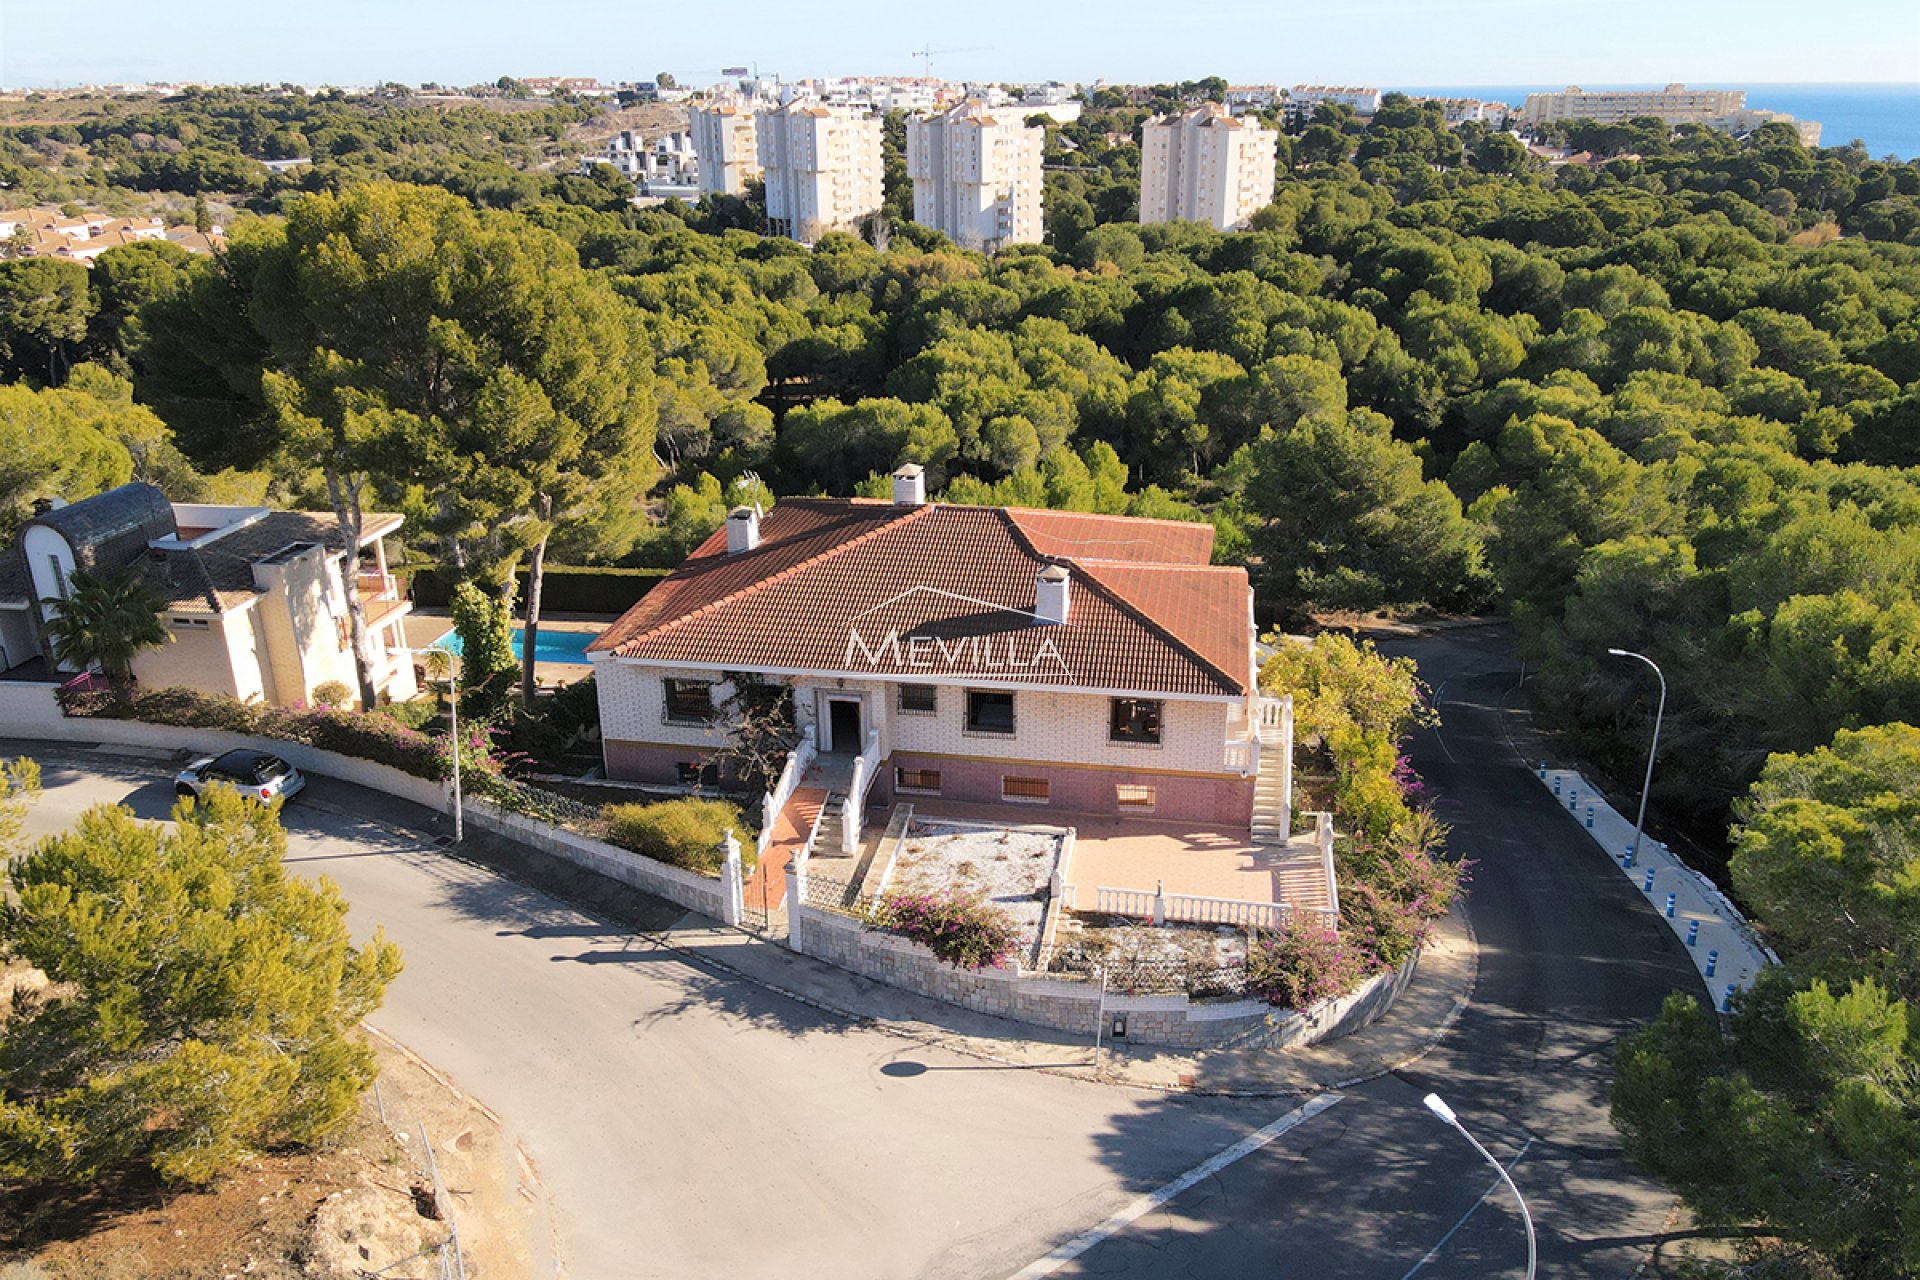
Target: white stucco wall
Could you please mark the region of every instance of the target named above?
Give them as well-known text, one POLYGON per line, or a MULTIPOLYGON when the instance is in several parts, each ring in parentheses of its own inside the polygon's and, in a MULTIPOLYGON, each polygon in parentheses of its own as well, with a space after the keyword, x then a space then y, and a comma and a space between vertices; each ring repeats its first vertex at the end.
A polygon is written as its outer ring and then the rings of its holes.
MULTIPOLYGON (((863 729, 879 727, 884 750, 970 756, 987 759, 1024 759, 1141 769, 1225 773, 1230 703, 1163 700, 1161 744, 1148 746, 1109 741, 1110 700, 1107 695, 1015 690, 1015 732, 1010 735, 971 734, 965 730, 966 687, 940 685, 934 715, 903 712, 897 706, 897 685, 887 681, 795 679, 796 720, 803 726, 816 722, 824 695, 861 697, 863 729)), ((662 715, 665 677, 713 680, 715 673, 602 661, 596 668, 604 736, 614 740, 667 745, 717 746, 721 736, 710 728, 666 723, 662 715)))

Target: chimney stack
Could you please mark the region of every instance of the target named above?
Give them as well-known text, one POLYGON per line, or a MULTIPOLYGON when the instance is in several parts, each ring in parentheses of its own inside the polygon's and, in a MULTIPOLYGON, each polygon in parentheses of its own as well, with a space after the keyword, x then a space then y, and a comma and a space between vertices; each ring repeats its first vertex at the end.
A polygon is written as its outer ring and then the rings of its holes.
POLYGON ((760 543, 759 514, 755 507, 741 506, 731 510, 726 523, 727 533, 727 549, 729 554, 736 554, 754 549, 760 543))
POLYGON ((1035 613, 1041 621, 1052 624, 1065 624, 1068 620, 1070 601, 1070 574, 1064 566, 1055 563, 1040 571, 1037 577, 1035 613))
POLYGON ((926 503, 924 468, 918 463, 906 463, 893 472, 893 501, 895 505, 920 506, 926 503))

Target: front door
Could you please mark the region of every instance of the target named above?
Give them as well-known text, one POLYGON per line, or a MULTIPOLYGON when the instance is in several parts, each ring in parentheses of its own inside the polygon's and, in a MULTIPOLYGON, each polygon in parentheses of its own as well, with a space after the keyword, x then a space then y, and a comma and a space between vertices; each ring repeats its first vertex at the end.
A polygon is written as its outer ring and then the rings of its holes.
POLYGON ((828 702, 829 720, 829 752, 843 754, 857 754, 862 749, 861 704, 857 699, 846 699, 834 698, 828 702))

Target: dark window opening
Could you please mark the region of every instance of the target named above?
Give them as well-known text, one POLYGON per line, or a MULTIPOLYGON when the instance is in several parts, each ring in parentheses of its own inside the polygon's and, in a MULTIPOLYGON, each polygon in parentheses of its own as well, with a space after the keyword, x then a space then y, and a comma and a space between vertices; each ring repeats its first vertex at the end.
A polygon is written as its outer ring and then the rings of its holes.
POLYGON ((1114 742, 1156 744, 1161 742, 1162 720, 1162 701, 1156 700, 1125 698, 1114 698, 1111 703, 1110 738, 1114 742))
POLYGON ((937 690, 935 686, 920 684, 902 684, 899 688, 899 709, 905 712, 920 713, 933 713, 937 711, 937 690))
POLYGON ((1014 696, 1011 692, 970 690, 967 695, 967 729, 974 732, 1012 735, 1015 731, 1014 712, 1014 696))
POLYGON ((715 716, 711 696, 711 682, 707 681, 669 678, 665 680, 665 715, 668 720, 695 723, 710 723, 715 716))

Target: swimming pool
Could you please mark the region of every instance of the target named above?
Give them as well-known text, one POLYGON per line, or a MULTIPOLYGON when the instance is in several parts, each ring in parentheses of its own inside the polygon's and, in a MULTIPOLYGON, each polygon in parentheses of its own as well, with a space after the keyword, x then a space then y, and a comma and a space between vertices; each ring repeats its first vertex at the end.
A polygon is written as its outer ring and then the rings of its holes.
MULTIPOLYGON (((550 630, 543 628, 538 633, 535 646, 535 662, 577 665, 588 665, 585 649, 596 637, 597 633, 591 632, 550 630)), ((444 650, 458 656, 463 652, 460 639, 455 631, 449 630, 428 647, 444 650)), ((516 659, 522 658, 524 649, 524 629, 515 627, 511 636, 512 649, 516 659)))

